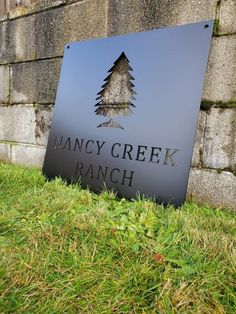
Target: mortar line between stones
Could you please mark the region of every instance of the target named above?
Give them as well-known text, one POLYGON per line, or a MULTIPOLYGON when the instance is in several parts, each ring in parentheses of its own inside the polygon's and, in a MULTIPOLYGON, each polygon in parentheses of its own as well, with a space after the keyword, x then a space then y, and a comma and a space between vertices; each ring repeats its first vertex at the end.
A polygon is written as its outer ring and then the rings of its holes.
POLYGON ((0 21, 0 24, 5 22, 8 21, 17 20, 26 17, 42 13, 48 11, 54 10, 61 7, 66 7, 72 5, 74 5, 76 3, 82 3, 90 1, 88 0, 75 0, 70 3, 67 3, 65 2, 58 5, 53 6, 37 11, 33 11, 20 16, 13 17, 9 17, 9 11, 8 14, 7 13, 8 17, 6 20, 0 21))
POLYGON ((231 32, 233 33, 224 33, 214 34, 213 37, 221 37, 232 36, 236 35, 236 32, 231 32))
MULTIPOLYGON (((205 147, 205 138, 206 132, 207 120, 208 112, 206 112, 205 116, 203 135, 202 151, 200 147, 200 156, 199 154, 200 160, 200 167, 203 168, 204 168, 203 163, 203 158, 205 147)), ((210 112, 210 109, 209 110, 210 112)))
POLYGON ((46 148, 46 145, 43 145, 35 143, 36 144, 32 143, 24 142, 8 141, 0 140, 0 144, 9 144, 11 146, 17 145, 20 146, 37 147, 42 148, 46 148))
POLYGON ((106 5, 105 20, 105 37, 109 37, 108 36, 109 31, 108 33, 109 26, 108 24, 109 14, 109 7, 110 1, 108 0, 106 0, 106 5))
POLYGON ((13 162, 12 157, 12 145, 13 144, 9 143, 9 158, 11 162, 13 162))
POLYGON ((41 107, 54 107, 55 103, 49 102, 51 103, 37 103, 39 102, 31 103, 25 103, 19 102, 21 103, 12 102, 14 103, 0 103, 0 107, 2 108, 6 108, 18 106, 31 107, 36 107, 34 106, 41 107))
POLYGON ((11 100, 11 91, 12 77, 12 68, 10 64, 9 66, 9 70, 8 68, 9 72, 9 80, 8 85, 9 83, 8 90, 8 96, 7 99, 9 104, 11 100))
MULTIPOLYGON (((35 106, 33 105, 42 106, 52 106, 52 107, 56 104, 52 102, 42 103, 37 102, 25 103, 19 102, 21 103, 11 102, 13 103, 5 102, 1 102, 0 105, 0 107, 6 107, 21 106, 19 105, 26 106, 35 106)), ((202 112, 206 112, 206 113, 213 108, 220 108, 226 110, 232 109, 236 109, 236 107, 229 107, 231 106, 224 107, 216 106, 212 105, 210 108, 206 109, 201 109, 202 112)))
POLYGON ((7 66, 7 65, 9 66, 17 64, 27 63, 34 62, 47 61, 56 59, 60 59, 63 58, 63 55, 59 56, 55 56, 46 58, 41 58, 32 60, 31 58, 31 60, 15 61, 4 63, 0 63, 0 66, 7 66))
POLYGON ((218 173, 227 172, 233 174, 235 176, 234 172, 231 169, 227 168, 216 168, 204 167, 200 168, 196 166, 192 166, 191 165, 190 170, 197 170, 201 171, 202 170, 209 171, 213 171, 218 173))

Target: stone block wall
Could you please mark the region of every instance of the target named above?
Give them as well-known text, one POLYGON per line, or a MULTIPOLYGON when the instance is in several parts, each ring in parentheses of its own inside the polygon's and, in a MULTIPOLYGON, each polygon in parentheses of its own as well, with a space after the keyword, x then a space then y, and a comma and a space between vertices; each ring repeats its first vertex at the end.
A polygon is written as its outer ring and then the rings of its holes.
POLYGON ((236 0, 228 0, 106 0, 0 0, 0 160, 4 162, 41 167, 43 162, 62 59, 64 46, 68 42, 135 32, 211 19, 215 20, 214 29, 200 112, 188 189, 188 198, 192 197, 199 203, 208 203, 213 206, 226 207, 236 209, 236 17, 236 0))

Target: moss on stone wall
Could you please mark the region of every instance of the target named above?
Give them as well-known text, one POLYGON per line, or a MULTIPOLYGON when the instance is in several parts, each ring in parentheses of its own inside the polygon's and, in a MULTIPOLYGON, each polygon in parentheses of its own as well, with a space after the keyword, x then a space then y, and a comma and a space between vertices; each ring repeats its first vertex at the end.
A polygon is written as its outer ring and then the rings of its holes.
POLYGON ((226 102, 218 101, 214 101, 203 99, 201 102, 201 109, 203 110, 207 110, 213 107, 218 108, 236 108, 236 102, 234 100, 226 102))

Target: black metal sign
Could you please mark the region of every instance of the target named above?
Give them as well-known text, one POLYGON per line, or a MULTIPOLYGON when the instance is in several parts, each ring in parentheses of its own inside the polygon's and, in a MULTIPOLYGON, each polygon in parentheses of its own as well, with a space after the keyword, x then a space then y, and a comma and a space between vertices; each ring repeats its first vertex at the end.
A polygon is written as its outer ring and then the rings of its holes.
POLYGON ((191 161, 194 140, 213 25, 212 20, 181 26, 133 34, 73 43, 66 45, 56 101, 43 170, 44 174, 49 178, 60 176, 70 182, 79 181, 84 188, 88 186, 95 191, 101 191, 105 186, 126 197, 135 197, 136 193, 153 198, 158 202, 170 203, 179 206, 184 202, 191 161))

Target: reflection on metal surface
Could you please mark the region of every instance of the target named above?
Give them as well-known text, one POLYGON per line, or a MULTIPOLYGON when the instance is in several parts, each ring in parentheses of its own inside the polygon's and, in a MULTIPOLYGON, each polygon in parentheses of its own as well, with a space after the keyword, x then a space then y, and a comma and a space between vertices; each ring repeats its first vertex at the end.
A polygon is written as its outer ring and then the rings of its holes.
POLYGON ((44 174, 49 178, 60 176, 70 182, 79 181, 82 187, 87 187, 96 192, 103 190, 104 186, 120 195, 133 199, 137 193, 153 199, 160 203, 180 205, 184 202, 191 162, 195 134, 212 31, 214 22, 210 21, 122 36, 72 43, 65 49, 62 68, 43 170, 44 174), (101 83, 105 76, 105 82, 101 90, 101 83), (96 95, 97 102, 94 113, 94 107, 96 95), (112 63, 112 68, 106 74, 112 63), (133 82, 135 76, 135 90, 133 82))
POLYGON ((96 95, 100 95, 95 99, 100 101, 94 106, 99 106, 95 111, 97 115, 107 116, 110 117, 110 120, 97 126, 100 127, 108 127, 119 128, 123 129, 123 127, 114 121, 113 118, 119 116, 128 116, 133 113, 130 106, 135 107, 133 103, 131 102, 135 100, 134 94, 137 94, 134 90, 134 85, 131 81, 135 78, 128 72, 134 70, 129 66, 129 61, 124 52, 119 56, 119 57, 114 63, 113 67, 108 71, 109 75, 104 79, 105 83, 102 87, 102 90, 96 95))

